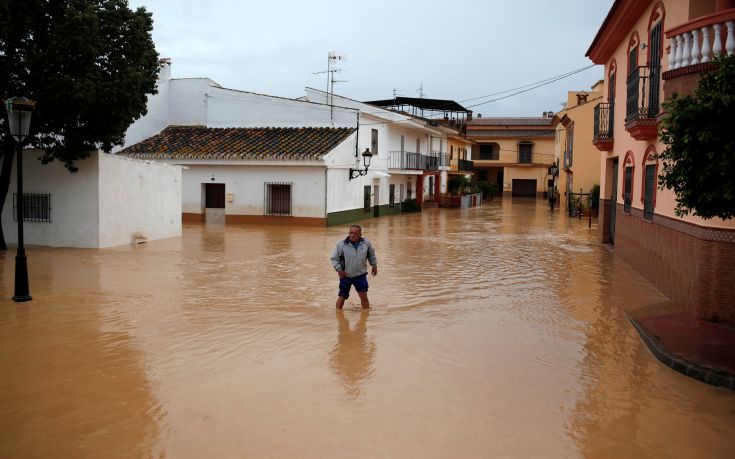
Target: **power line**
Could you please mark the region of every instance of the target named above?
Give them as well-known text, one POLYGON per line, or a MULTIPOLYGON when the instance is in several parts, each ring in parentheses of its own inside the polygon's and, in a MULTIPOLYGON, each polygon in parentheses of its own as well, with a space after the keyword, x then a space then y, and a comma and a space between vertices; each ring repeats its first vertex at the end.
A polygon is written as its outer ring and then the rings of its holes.
POLYGON ((580 69, 544 82, 536 85, 529 88, 518 91, 508 95, 468 106, 467 108, 470 108, 486 104, 507 98, 536 89, 543 86, 547 85, 588 69, 594 67, 594 65, 590 65, 590 66, 580 69))
POLYGON ((547 78, 542 80, 506 90, 490 94, 484 96, 476 97, 468 99, 461 100, 458 102, 467 102, 506 93, 509 92, 514 91, 538 84, 540 83, 551 82, 550 80, 554 80, 558 78, 565 78, 579 72, 586 70, 595 66, 595 63, 590 65, 579 69, 574 70, 558 75, 547 78))

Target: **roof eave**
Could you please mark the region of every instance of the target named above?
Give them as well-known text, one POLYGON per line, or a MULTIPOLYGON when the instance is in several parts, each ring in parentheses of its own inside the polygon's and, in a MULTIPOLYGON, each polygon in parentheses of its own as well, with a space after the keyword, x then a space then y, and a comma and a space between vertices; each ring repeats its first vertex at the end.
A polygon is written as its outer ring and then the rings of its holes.
POLYGON ((648 7, 652 0, 615 0, 612 6, 585 55, 595 64, 602 65, 606 63, 617 47, 625 38, 637 20, 648 7))

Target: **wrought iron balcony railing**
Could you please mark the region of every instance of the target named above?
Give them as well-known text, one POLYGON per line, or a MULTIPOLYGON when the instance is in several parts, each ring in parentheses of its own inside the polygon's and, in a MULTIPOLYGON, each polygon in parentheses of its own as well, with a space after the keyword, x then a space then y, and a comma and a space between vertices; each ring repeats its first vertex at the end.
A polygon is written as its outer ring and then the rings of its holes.
POLYGON ((628 76, 627 81, 626 125, 639 120, 656 118, 659 112, 659 105, 660 73, 661 67, 657 65, 655 66, 639 66, 633 69, 628 76))
POLYGON ((601 140, 613 139, 613 126, 614 104, 608 103, 600 103, 595 107, 594 112, 593 143, 594 142, 601 140))

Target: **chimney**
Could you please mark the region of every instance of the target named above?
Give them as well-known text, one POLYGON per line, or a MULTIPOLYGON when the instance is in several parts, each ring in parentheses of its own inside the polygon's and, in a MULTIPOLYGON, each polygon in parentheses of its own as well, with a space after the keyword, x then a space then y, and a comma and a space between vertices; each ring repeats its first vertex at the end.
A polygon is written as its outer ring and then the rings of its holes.
POLYGON ((158 79, 164 81, 171 80, 171 58, 160 58, 159 61, 159 68, 160 66, 159 72, 158 79))

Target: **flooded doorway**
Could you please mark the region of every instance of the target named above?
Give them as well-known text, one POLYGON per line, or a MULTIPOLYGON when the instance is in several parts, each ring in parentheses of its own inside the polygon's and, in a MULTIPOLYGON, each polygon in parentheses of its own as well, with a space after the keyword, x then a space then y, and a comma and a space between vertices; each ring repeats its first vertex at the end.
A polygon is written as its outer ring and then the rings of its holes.
POLYGON ((225 224, 225 183, 204 183, 205 205, 205 222, 208 224, 225 224))

